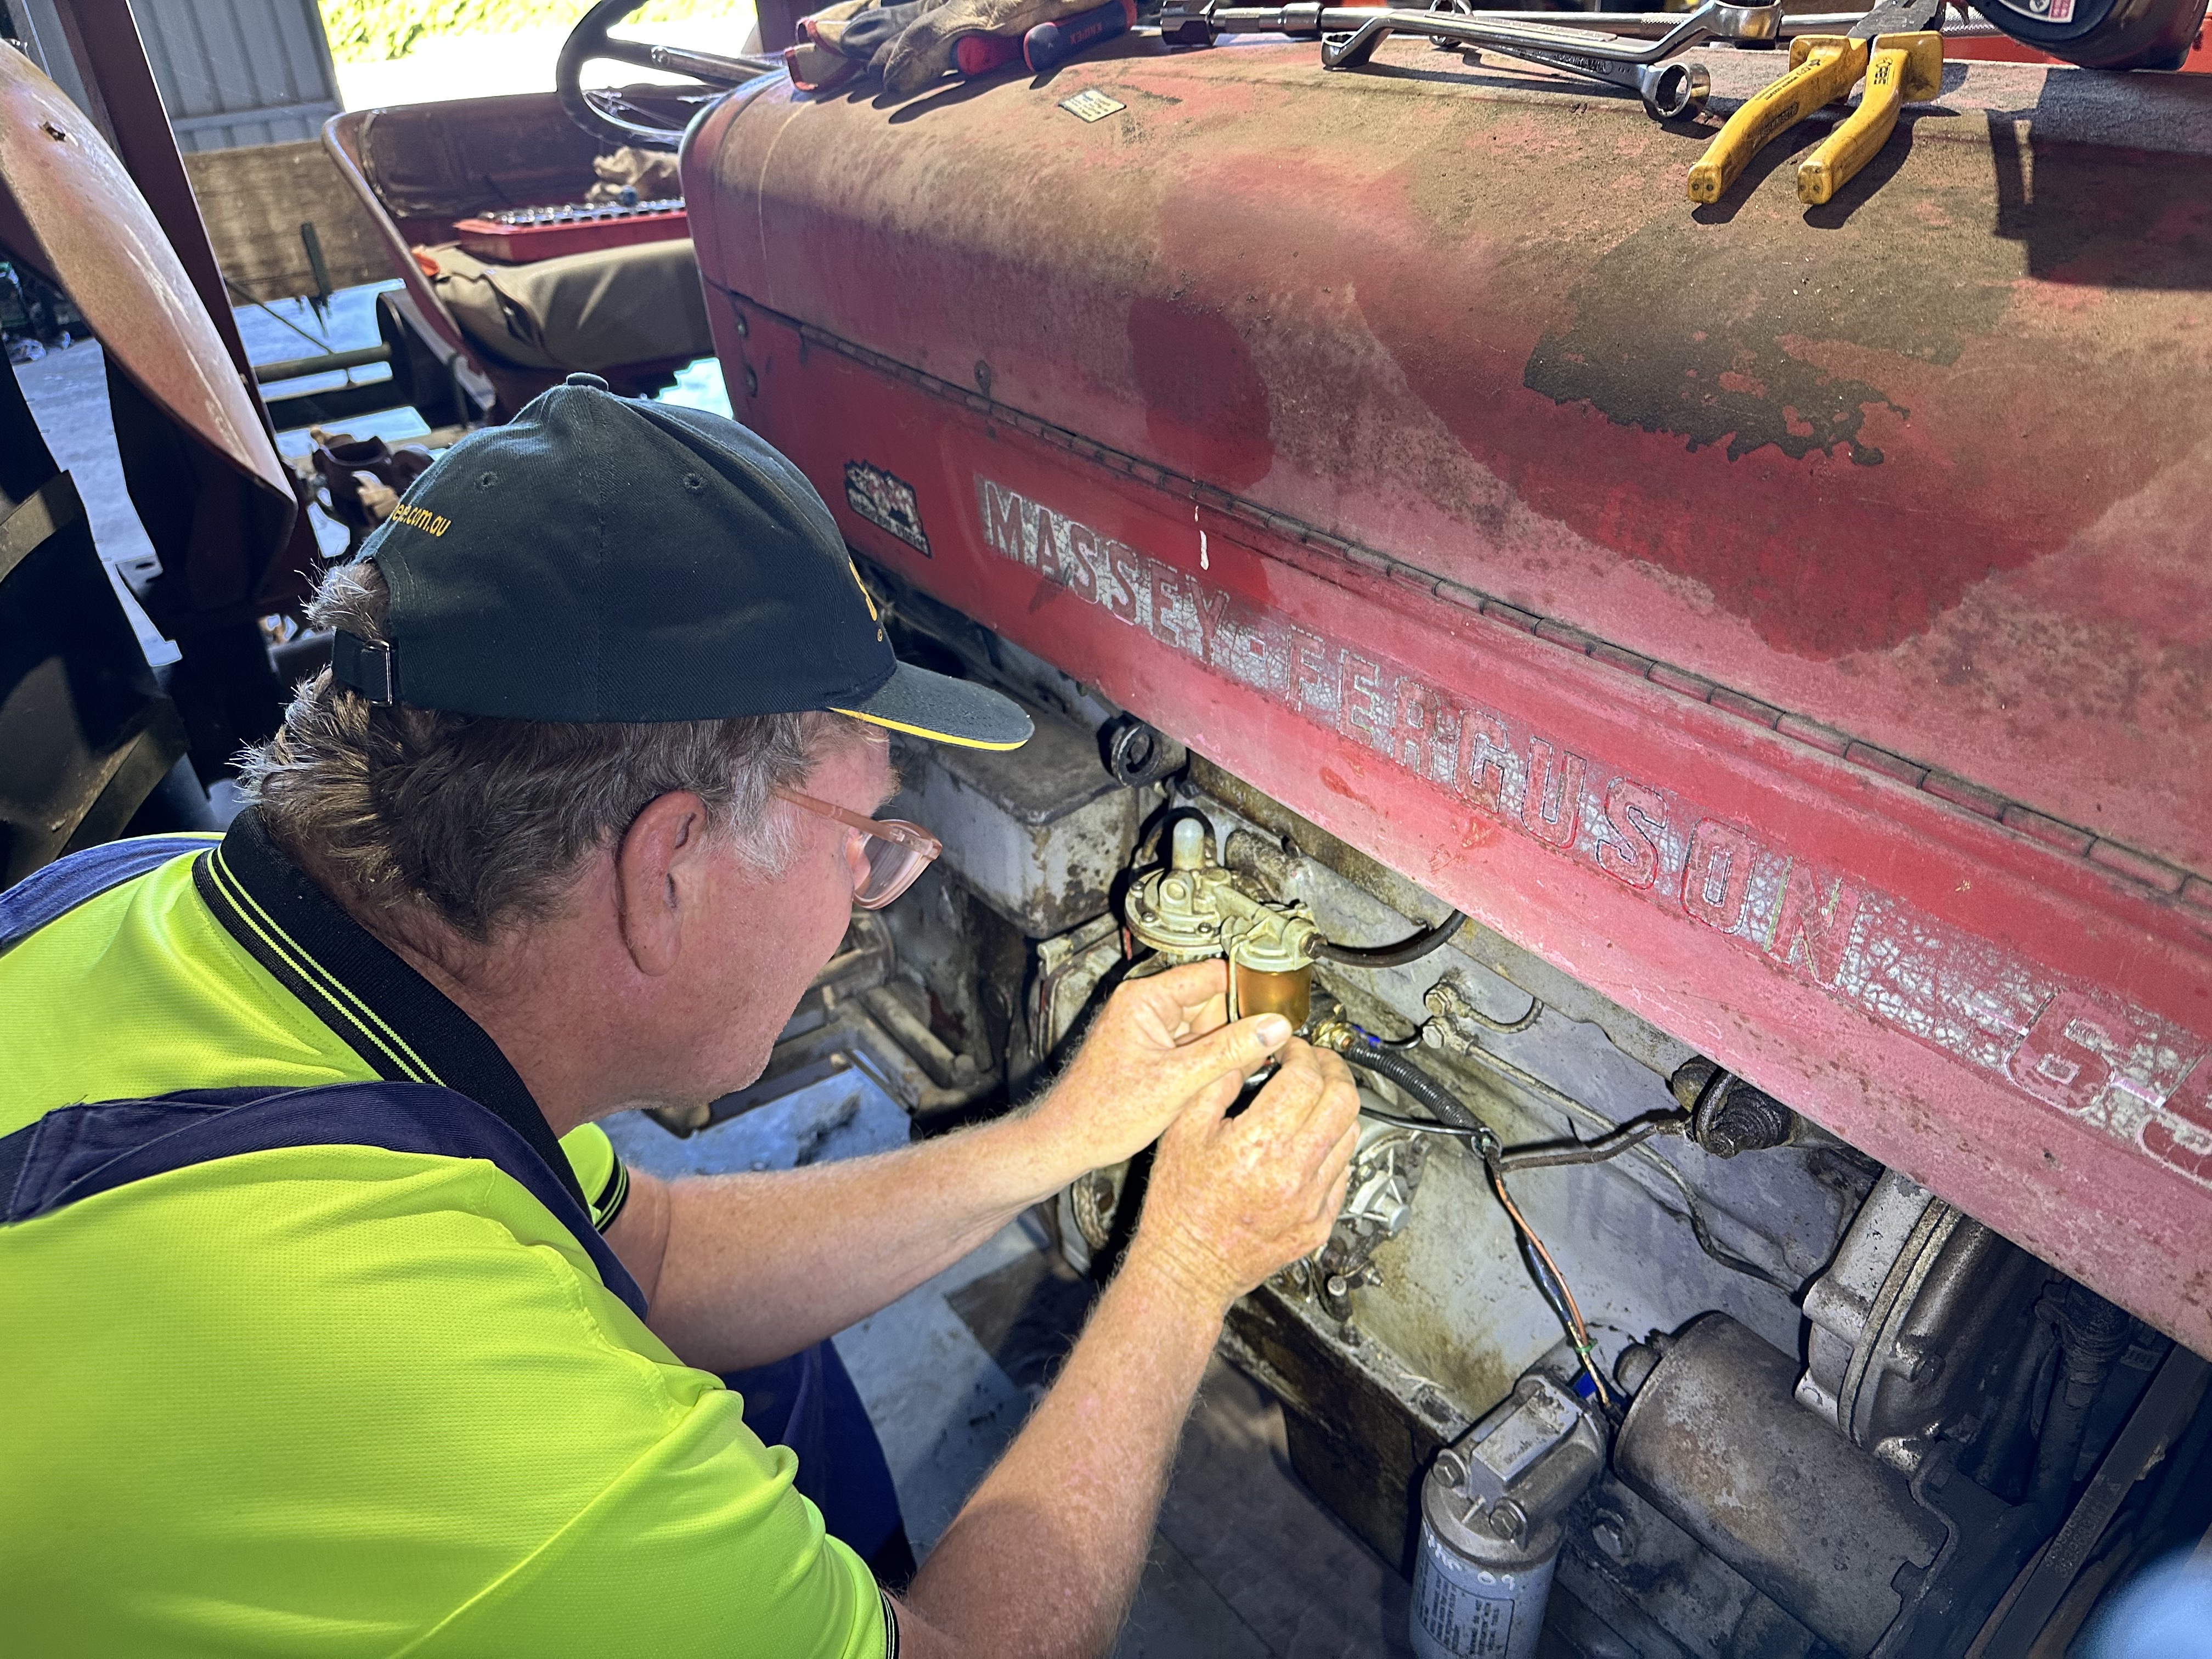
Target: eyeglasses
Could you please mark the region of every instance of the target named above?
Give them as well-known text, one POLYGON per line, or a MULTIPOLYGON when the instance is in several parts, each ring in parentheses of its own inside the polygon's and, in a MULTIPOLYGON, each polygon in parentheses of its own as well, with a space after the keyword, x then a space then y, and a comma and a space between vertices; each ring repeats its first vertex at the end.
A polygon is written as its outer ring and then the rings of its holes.
POLYGON ((775 797, 814 815, 831 819, 860 832, 861 839, 856 848, 848 839, 846 854, 854 880, 855 903, 865 909, 882 909, 906 890, 943 849, 941 842, 917 825, 902 821, 873 819, 785 787, 775 787, 771 792, 775 797))

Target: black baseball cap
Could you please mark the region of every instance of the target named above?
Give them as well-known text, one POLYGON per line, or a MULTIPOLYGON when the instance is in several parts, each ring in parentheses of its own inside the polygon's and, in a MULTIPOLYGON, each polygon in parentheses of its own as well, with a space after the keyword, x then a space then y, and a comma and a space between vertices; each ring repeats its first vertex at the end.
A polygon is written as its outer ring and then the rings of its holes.
POLYGON ((386 646, 340 632, 333 644, 334 678, 376 702, 545 722, 637 722, 705 720, 823 708, 937 741, 994 750, 1018 748, 1032 732, 1028 714, 997 691, 899 662, 826 505, 799 471, 755 433, 707 410, 615 397, 597 375, 576 374, 530 402, 510 422, 464 437, 417 478, 361 551, 378 565, 392 596, 386 646))

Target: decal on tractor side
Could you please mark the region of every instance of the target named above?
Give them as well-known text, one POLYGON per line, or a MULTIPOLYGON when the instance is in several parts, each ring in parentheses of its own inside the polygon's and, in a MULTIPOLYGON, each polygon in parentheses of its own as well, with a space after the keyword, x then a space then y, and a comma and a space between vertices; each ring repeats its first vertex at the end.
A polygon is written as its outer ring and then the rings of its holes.
POLYGON ((1394 766, 1492 820, 1587 864, 1939 1051, 2007 1080, 2014 1088, 2100 1129, 2193 1180, 2212 1185, 2212 1044, 2156 1014, 2071 981, 1843 872, 1819 869, 1656 783, 1625 775, 1509 715, 1424 680, 1372 652, 1328 638, 1242 599, 977 474, 975 485, 987 547, 1213 672, 1260 692, 1318 726, 1349 737, 1394 766))
POLYGON ((852 511, 927 557, 932 556, 928 539, 923 529, 915 491, 911 484, 866 462, 849 459, 844 466, 845 495, 852 511))

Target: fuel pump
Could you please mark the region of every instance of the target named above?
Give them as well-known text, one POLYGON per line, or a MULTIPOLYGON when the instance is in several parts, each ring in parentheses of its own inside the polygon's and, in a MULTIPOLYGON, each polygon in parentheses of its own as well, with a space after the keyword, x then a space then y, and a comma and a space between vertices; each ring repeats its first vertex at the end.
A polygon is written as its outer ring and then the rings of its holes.
POLYGON ((1313 963, 1325 942, 1306 904, 1269 899, 1252 878, 1223 866, 1215 860, 1212 831, 1203 817, 1192 814, 1176 818, 1170 830, 1169 863, 1133 884, 1124 913, 1131 933, 1137 940, 1154 951, 1160 968, 1225 957, 1229 963, 1228 1013, 1231 1019, 1270 1012, 1280 1013, 1299 1029, 1310 1020, 1313 963))

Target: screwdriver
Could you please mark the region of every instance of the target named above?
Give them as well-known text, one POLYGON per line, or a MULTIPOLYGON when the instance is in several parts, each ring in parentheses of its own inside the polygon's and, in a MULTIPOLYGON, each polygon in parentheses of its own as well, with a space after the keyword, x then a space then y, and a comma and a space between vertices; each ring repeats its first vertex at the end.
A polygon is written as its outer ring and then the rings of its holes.
POLYGON ((974 33, 961 36, 955 46, 955 64, 960 74, 969 78, 992 74, 1017 60, 1022 54, 1021 42, 1009 36, 974 33))
POLYGON ((1043 74, 1071 58, 1085 48, 1126 33, 1136 21, 1135 0, 1107 0, 1105 3, 1065 19, 1039 23, 1029 30, 1023 41, 1023 56, 1032 74, 1043 74))

